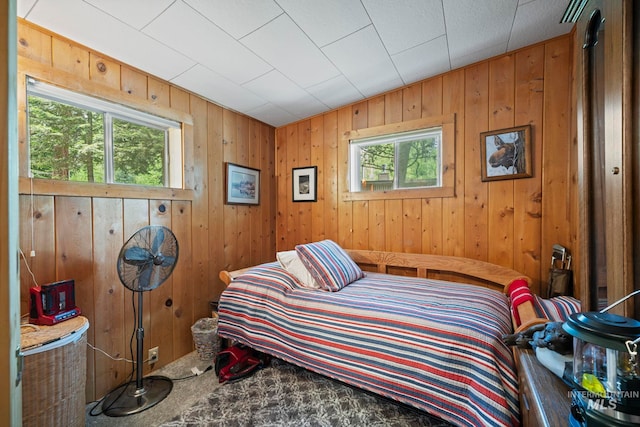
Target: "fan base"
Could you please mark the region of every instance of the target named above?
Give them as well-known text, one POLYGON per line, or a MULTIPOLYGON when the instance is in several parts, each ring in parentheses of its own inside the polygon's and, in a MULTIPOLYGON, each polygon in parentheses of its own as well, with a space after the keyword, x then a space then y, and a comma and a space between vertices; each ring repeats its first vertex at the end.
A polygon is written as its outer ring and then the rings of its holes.
POLYGON ((115 417, 126 416, 141 412, 154 406, 168 396, 173 386, 171 379, 163 376, 150 376, 142 378, 142 387, 138 389, 136 380, 120 386, 109 393, 102 402, 103 413, 108 416, 115 417))

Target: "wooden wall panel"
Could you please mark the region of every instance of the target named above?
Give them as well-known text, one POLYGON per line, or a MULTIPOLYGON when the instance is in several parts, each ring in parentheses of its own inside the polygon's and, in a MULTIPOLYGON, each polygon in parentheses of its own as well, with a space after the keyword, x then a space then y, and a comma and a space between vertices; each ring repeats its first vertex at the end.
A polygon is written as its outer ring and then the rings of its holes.
POLYGON ((465 175, 465 183, 463 191, 465 202, 464 256, 475 259, 487 261, 488 253, 488 241, 491 237, 488 233, 488 185, 481 182, 479 134, 489 129, 488 124, 488 63, 484 62, 468 68, 465 73, 465 114, 466 118, 464 127, 467 137, 464 144, 465 162, 465 167, 462 171, 465 175))
MULTIPOLYGON (((298 142, 297 146, 298 150, 297 155, 298 167, 304 167, 311 166, 310 162, 311 154, 311 124, 310 120, 298 122, 296 134, 298 138, 298 142)), ((295 212, 293 218, 297 235, 304 236, 312 236, 312 203, 297 202, 294 204, 295 212)), ((303 242, 296 243, 305 243, 312 240, 308 239, 303 242)), ((293 175, 291 184, 293 186, 293 175)))
MULTIPOLYGON (((541 135, 543 135, 544 63, 544 45, 539 45, 516 53, 515 76, 515 123, 519 125, 529 123, 532 127, 532 159, 533 177, 514 181, 514 207, 523 207, 519 209, 514 209, 514 235, 519 237, 514 240, 514 263, 513 268, 530 277, 543 277, 544 273, 540 266, 547 266, 547 262, 541 262, 541 230, 542 218, 541 211, 542 189, 542 150, 541 135)), ((537 293, 541 293, 539 282, 534 284, 533 288, 537 293)))
MULTIPOLYGON (((370 201, 355 201, 351 203, 352 205, 353 222, 352 233, 352 247, 355 249, 369 249, 369 225, 370 205, 370 201)), ((363 101, 353 105, 352 112, 352 128, 356 129, 369 127, 368 122, 368 101, 363 101)))
MULTIPOLYGON (((93 198, 93 235, 91 240, 101 243, 93 247, 93 259, 102 261, 94 263, 93 272, 95 276, 93 290, 95 299, 93 328, 94 332, 94 345, 111 355, 124 353, 126 341, 122 338, 128 333, 125 329, 124 314, 127 309, 123 304, 125 296, 129 291, 120 282, 116 267, 118 256, 124 240, 123 229, 123 203, 122 199, 93 198)), ((95 375, 96 394, 101 395, 106 394, 111 390, 113 382, 125 378, 131 367, 124 364, 104 357, 102 363, 96 364, 95 375)))
POLYGON ((53 68, 55 68, 85 79, 89 79, 89 52, 86 50, 67 40, 54 37, 52 39, 52 50, 51 55, 53 68))
MULTIPOLYGON (((277 194, 287 194, 287 183, 286 179, 287 161, 287 157, 286 146, 288 141, 286 128, 281 128, 277 130, 276 137, 276 182, 277 194)), ((277 240, 277 250, 284 250, 293 249, 289 245, 286 239, 289 234, 287 230, 287 222, 289 203, 280 203, 283 196, 277 198, 276 208, 277 228, 276 232, 277 240)))
MULTIPOLYGON (((321 172, 323 176, 324 192, 323 209, 325 229, 325 237, 337 241, 338 239, 338 143, 339 139, 337 130, 338 120, 336 112, 330 112, 323 115, 324 127, 324 142, 323 146, 324 152, 324 170, 321 172)), ((283 208, 280 197, 278 197, 277 205, 279 210, 283 208)))
POLYGON ((94 54, 90 54, 89 74, 89 78, 94 82, 100 83, 113 89, 119 89, 121 77, 120 74, 120 67, 117 63, 99 55, 94 54))
MULTIPOLYGON (((385 250, 392 251, 402 252, 404 245, 403 239, 402 210, 402 200, 394 199, 389 199, 384 201, 385 222, 385 250)), ((389 124, 401 122, 403 118, 403 90, 397 90, 390 93, 385 96, 385 124, 389 124)))
POLYGON ((315 165, 317 168, 316 189, 318 202, 311 204, 311 214, 312 228, 310 238, 311 241, 319 241, 325 239, 324 215, 325 187, 324 148, 324 129, 322 116, 316 116, 310 120, 311 143, 310 156, 310 165, 315 165))
MULTIPOLYGON (((347 177, 338 175, 337 184, 337 202, 338 228, 337 243, 344 247, 353 247, 353 207, 352 202, 342 200, 340 194, 346 191, 347 185, 347 177)), ((344 170, 348 162, 348 154, 347 147, 341 144, 343 134, 352 128, 352 109, 346 107, 338 110, 337 121, 337 142, 338 142, 336 167, 338 172, 344 170)))
MULTIPOLYGON (((514 208, 513 204, 514 190, 514 180, 491 181, 486 185, 489 191, 488 196, 488 203, 495 208, 497 215, 489 216, 488 231, 489 238, 488 255, 488 261, 513 269, 514 226, 513 221, 514 208)), ((490 113, 488 120, 488 129, 503 129, 515 126, 514 120, 515 86, 515 76, 514 69, 515 55, 506 55, 489 63, 489 88, 488 109, 490 113)))
MULTIPOLYGON (((278 187, 277 250, 289 249, 301 242, 330 238, 345 247, 465 256, 515 268, 534 279, 533 289, 538 292, 547 279, 547 256, 553 243, 563 243, 571 249, 575 243, 571 239, 576 207, 571 205, 575 199, 576 183, 568 179, 574 168, 571 159, 577 154, 571 143, 571 51, 572 37, 567 35, 440 75, 312 118, 313 152, 311 159, 318 166, 323 186, 321 196, 310 208, 314 219, 320 211, 325 215, 324 230, 318 222, 309 230, 298 226, 300 219, 294 217, 308 214, 290 201, 291 191, 289 185, 278 187), (442 115, 455 114, 455 197, 418 197, 414 199, 399 199, 343 201, 341 195, 348 186, 345 174, 348 150, 341 136, 350 130, 442 115), (482 182, 480 174, 480 132, 531 124, 533 132, 533 177, 524 179, 482 182), (563 154, 557 157, 550 153, 560 148, 563 154), (562 208, 552 210, 551 206, 561 202, 562 208)), ((276 129, 276 160, 279 179, 299 164, 300 138, 293 131, 306 120, 276 129)))
MULTIPOLYGON (((19 20, 19 75, 36 74, 51 83, 183 121, 184 190, 133 191, 128 187, 106 187, 34 180, 23 179, 20 190, 20 247, 26 255, 21 270, 21 312, 27 314, 29 289, 33 282, 26 265, 34 272, 35 281, 40 284, 71 277, 76 279, 77 303, 90 323, 87 341, 107 354, 89 348, 87 354, 87 401, 96 400, 130 378, 132 364, 121 359, 133 359, 129 346, 135 327, 138 295, 124 287, 117 276, 115 265, 120 246, 137 230, 149 224, 160 224, 171 228, 178 239, 180 250, 179 261, 170 278, 153 291, 142 293, 144 340, 143 357, 151 347, 159 346, 160 360, 154 365, 143 364, 145 375, 194 349, 190 327, 197 319, 211 315, 209 302, 218 300, 224 284, 218 279, 219 271, 226 268, 238 268, 275 259, 276 155, 275 128, 220 107, 186 91, 32 24, 19 20), (260 206, 229 206, 224 203, 225 161, 261 169, 260 206), (29 257, 32 249, 36 251, 36 257, 29 257)), ((22 80, 18 87, 20 162, 19 171, 22 178, 28 177, 28 148, 25 86, 22 80)))
MULTIPOLYGON (((465 176, 466 154, 465 150, 467 142, 465 127, 466 120, 465 107, 465 70, 459 70, 447 74, 442 77, 443 95, 442 99, 443 105, 442 110, 443 114, 455 114, 456 127, 455 136, 456 143, 455 180, 456 197, 442 198, 443 211, 442 215, 443 247, 442 251, 444 255, 465 256, 464 237, 466 230, 465 222, 466 208, 464 195, 466 181, 465 176)), ((475 140, 471 138, 471 144, 475 140)), ((437 226, 431 223, 431 227, 437 226)))
POLYGON ((18 55, 50 66, 52 62, 52 51, 51 49, 52 39, 51 35, 44 33, 36 28, 33 28, 29 26, 19 25, 18 28, 18 55))
MULTIPOLYGON (((292 168, 300 166, 298 150, 299 140, 299 127, 295 124, 287 127, 287 143, 286 147, 287 165, 282 172, 281 178, 283 178, 284 188, 285 194, 291 194, 292 188, 292 168)), ((294 241, 295 236, 299 236, 296 228, 297 224, 299 204, 293 203, 289 200, 290 205, 287 210, 286 223, 286 228, 288 244, 289 249, 299 242, 294 241)))
MULTIPOLYGON (((262 232, 261 210, 255 209, 250 209, 248 214, 249 216, 249 258, 248 263, 254 265, 260 262, 262 232)), ((258 169, 262 171, 262 147, 260 141, 260 125, 256 122, 249 122, 249 131, 250 131, 248 148, 249 154, 249 160, 247 164, 251 167, 258 169)), ((261 185, 265 183, 266 179, 261 179, 261 185)), ((266 201, 264 199, 259 201, 264 205, 266 201)))
POLYGON ((23 220, 20 229, 21 252, 24 256, 21 261, 21 281, 23 292, 21 292, 21 307, 20 311, 23 317, 28 316, 29 302, 28 287, 54 282, 56 278, 55 239, 55 205, 53 196, 28 196, 20 198, 20 216, 23 220), (31 256, 32 249, 35 256, 31 256))
MULTIPOLYGON (((76 305, 81 308, 90 325, 95 324, 95 299, 93 266, 94 262, 93 254, 92 223, 92 199, 87 197, 57 197, 55 204, 55 230, 64 230, 64 233, 56 232, 56 280, 75 279, 75 287, 76 305)), ((89 402, 95 394, 95 373, 87 378, 86 391, 86 397, 89 402)), ((87 341, 95 344, 95 327, 87 331, 87 341)), ((94 362, 93 358, 87 358, 87 371, 94 373, 94 362)))
POLYGON ((566 188, 573 188, 577 185, 572 178, 575 174, 571 167, 576 167, 574 159, 576 158, 575 148, 572 143, 571 124, 572 117, 570 89, 572 85, 572 74, 568 73, 572 63, 572 43, 565 42, 565 39, 558 39, 545 44, 544 87, 545 92, 543 116, 544 126, 542 139, 550 144, 543 144, 542 159, 542 222, 541 257, 543 274, 550 264, 553 243, 559 243, 572 250, 578 246, 572 236, 576 236, 577 218, 577 206, 572 206, 575 202, 574 192, 557 191, 566 188))
POLYGON ((193 259, 194 254, 192 248, 193 244, 192 227, 191 221, 193 217, 192 204, 186 201, 174 201, 171 205, 171 228, 179 244, 179 257, 178 262, 171 276, 173 283, 173 291, 171 296, 173 301, 171 308, 173 317, 172 329, 173 343, 173 354, 165 354, 164 347, 160 357, 159 366, 164 365, 192 351, 193 347, 192 335, 186 333, 199 317, 208 317, 204 304, 198 304, 202 299, 206 300, 209 295, 200 288, 194 285, 193 276, 193 264, 189 261, 193 259), (200 306, 199 311, 195 308, 200 306))
MULTIPOLYGON (((148 99, 153 103, 165 107, 170 107, 173 100, 170 96, 170 85, 158 79, 149 77, 148 80, 148 99)), ((177 108, 175 104, 173 108, 177 108)), ((205 102, 202 100, 200 101, 203 103, 205 102)), ((187 112, 190 110, 186 110, 187 112)))
MULTIPOLYGON (((208 163, 210 147, 208 140, 209 119, 207 102, 195 96, 188 96, 189 106, 181 102, 183 91, 169 90, 172 107, 189 110, 195 123, 205 123, 207 126, 184 126, 191 128, 189 134, 191 144, 185 138, 185 145, 190 147, 191 156, 184 156, 190 159, 191 173, 186 173, 190 180, 185 180, 185 186, 193 189, 194 196, 192 204, 188 206, 182 203, 176 204, 182 210, 189 211, 190 224, 192 236, 207 236, 209 227, 209 205, 210 195, 209 190, 213 184, 208 182, 215 174, 216 180, 214 184, 217 191, 222 191, 223 185, 217 175, 221 173, 221 166, 213 167, 209 170, 208 163)), ((207 316, 210 311, 208 301, 214 293, 216 301, 220 291, 212 289, 208 285, 213 284, 210 280, 209 268, 218 267, 218 262, 209 262, 209 248, 215 246, 210 244, 208 239, 197 237, 189 240, 190 246, 181 241, 181 246, 186 248, 188 258, 182 257, 184 261, 191 260, 190 268, 183 280, 185 285, 190 287, 193 296, 192 307, 186 309, 193 320, 207 316)), ((189 349, 180 344, 174 357, 178 357, 189 349)), ((189 315, 182 315, 185 323, 189 315)), ((181 341, 186 338, 176 337, 181 341)), ((185 330, 186 322, 181 329, 185 330)), ((222 202, 220 197, 217 202, 222 202)))
MULTIPOLYGON (((198 143, 206 145, 206 164, 202 166, 206 172, 207 180, 206 193, 208 197, 203 202, 198 211, 205 210, 204 216, 201 222, 194 222, 193 254, 194 258, 194 287, 198 284, 208 284, 199 291, 202 299, 208 293, 215 296, 216 301, 224 288, 219 281, 211 281, 210 277, 214 277, 225 267, 224 238, 224 221, 219 220, 224 217, 225 177, 224 165, 220 161, 223 157, 223 108, 212 104, 207 104, 207 127, 210 131, 204 133, 206 138, 198 143), (207 239, 199 238, 202 234, 207 235, 207 239)), ((194 205, 194 216, 198 208, 194 205)))
MULTIPOLYGON (((256 209, 252 207, 242 205, 237 207, 236 211, 237 215, 237 221, 235 229, 236 239, 235 258, 240 265, 251 265, 251 260, 250 250, 251 236, 250 212, 256 209)), ((250 134, 248 127, 250 122, 247 117, 236 115, 236 146, 234 162, 244 166, 250 166, 248 149, 249 145, 248 139, 250 134)))
POLYGON ((120 81, 121 91, 136 98, 144 99, 148 99, 147 76, 142 73, 125 66, 121 66, 121 77, 120 81))
MULTIPOLYGON (((143 307, 143 315, 150 318, 148 329, 145 330, 145 346, 143 356, 146 359, 148 349, 157 346, 161 349, 159 361, 154 368, 163 366, 173 359, 174 345, 173 322, 173 311, 174 277, 172 274, 165 282, 148 292, 149 298, 149 303, 143 307), (169 357, 162 357, 163 354, 169 355, 169 357)), ((164 226, 171 229, 173 221, 172 215, 173 213, 172 202, 167 200, 149 200, 150 224, 164 226)), ((175 268, 182 268, 178 263, 175 268)))
MULTIPOLYGON (((442 227, 434 227, 433 224, 443 224, 442 213, 442 199, 438 198, 431 198, 429 199, 420 199, 421 205, 420 222, 421 220, 420 229, 416 231, 416 238, 421 237, 420 250, 421 253, 442 254, 443 248, 443 231, 442 227)), ((430 79, 417 86, 421 88, 421 117, 428 117, 439 116, 443 114, 443 79, 430 79)))

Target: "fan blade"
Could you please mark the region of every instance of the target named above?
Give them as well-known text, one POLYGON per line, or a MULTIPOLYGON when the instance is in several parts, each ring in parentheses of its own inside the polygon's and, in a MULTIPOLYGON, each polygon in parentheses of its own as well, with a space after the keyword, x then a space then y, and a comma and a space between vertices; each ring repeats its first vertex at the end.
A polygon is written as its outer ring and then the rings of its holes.
POLYGON ((149 289, 151 281, 151 275, 153 271, 153 264, 150 264, 145 267, 142 267, 142 271, 139 273, 137 290, 142 291, 150 290, 149 289))
POLYGON ((163 267, 168 267, 174 264, 176 260, 176 257, 172 256, 165 256, 161 265, 163 267))
POLYGON ((152 252, 154 255, 158 253, 159 249, 162 244, 164 240, 164 230, 161 228, 159 228, 153 242, 152 247, 152 252))
POLYGON ((124 253, 124 261, 129 264, 135 265, 139 265, 144 264, 149 262, 153 259, 152 255, 147 249, 135 246, 126 249, 124 253))

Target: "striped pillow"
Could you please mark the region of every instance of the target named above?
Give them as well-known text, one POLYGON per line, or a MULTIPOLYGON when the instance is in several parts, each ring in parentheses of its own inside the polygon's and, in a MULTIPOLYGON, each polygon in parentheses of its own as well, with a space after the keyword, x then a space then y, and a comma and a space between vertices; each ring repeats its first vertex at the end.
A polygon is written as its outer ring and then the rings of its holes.
POLYGON ((342 248, 336 243, 328 239, 322 241, 306 244, 297 245, 295 249, 304 265, 322 289, 329 291, 338 291, 354 281, 364 277, 364 273, 342 248))
POLYGON ((581 305, 580 301, 573 297, 567 296, 559 296, 548 299, 544 299, 536 295, 534 302, 534 307, 538 315, 549 319, 552 321, 563 322, 567 320, 570 315, 581 311, 581 305))

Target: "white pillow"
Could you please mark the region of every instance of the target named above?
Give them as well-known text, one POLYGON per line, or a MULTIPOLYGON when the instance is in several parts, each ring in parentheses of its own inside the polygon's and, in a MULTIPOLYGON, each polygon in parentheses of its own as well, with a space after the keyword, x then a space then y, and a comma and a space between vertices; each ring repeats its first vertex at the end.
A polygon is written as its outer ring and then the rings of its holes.
POLYGON ((311 275, 300 259, 296 251, 294 249, 289 251, 283 251, 276 254, 277 259, 282 267, 295 277, 303 287, 315 289, 320 289, 320 285, 316 281, 311 275))

